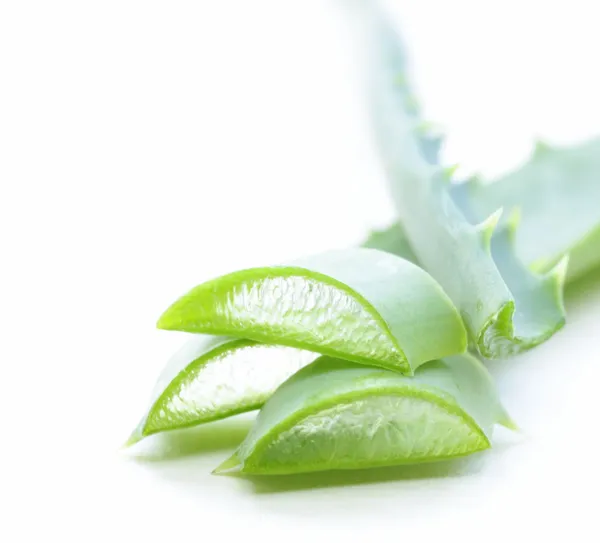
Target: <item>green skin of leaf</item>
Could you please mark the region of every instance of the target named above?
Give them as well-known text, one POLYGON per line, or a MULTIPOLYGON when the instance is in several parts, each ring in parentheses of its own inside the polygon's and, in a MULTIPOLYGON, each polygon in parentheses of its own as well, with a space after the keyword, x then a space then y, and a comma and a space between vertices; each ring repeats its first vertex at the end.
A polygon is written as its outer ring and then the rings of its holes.
POLYGON ((171 359, 157 381, 146 413, 128 440, 126 446, 133 445, 145 437, 161 432, 186 428, 229 417, 241 413, 259 409, 279 385, 298 370, 314 360, 318 354, 292 348, 257 343, 251 340, 199 335, 191 338, 171 359))
MULTIPOLYGON (((453 186, 451 190, 455 200, 466 215, 473 221, 481 221, 494 209, 502 208, 513 211, 506 218, 502 217, 500 231, 508 232, 514 239, 518 259, 537 273, 547 273, 568 255, 569 263, 565 282, 571 283, 600 266, 600 206, 596 204, 600 199, 600 139, 595 139, 576 146, 557 148, 538 144, 530 160, 518 169, 499 179, 485 183, 475 180, 453 186)), ((418 264, 418 260, 411 247, 403 227, 399 222, 386 229, 372 232, 363 245, 369 247, 390 252, 418 264)))
MULTIPOLYGON (((521 208, 526 213, 517 238, 517 253, 521 261, 546 272, 569 248, 572 256, 568 279, 576 278, 598 263, 600 252, 600 229, 594 230, 594 208, 584 205, 599 199, 588 197, 593 185, 597 144, 593 142, 582 149, 554 150, 539 147, 530 164, 492 185, 469 183, 452 190, 453 199, 472 222, 481 221, 500 206, 521 208), (554 219, 564 210, 581 209, 580 222, 565 221, 569 228, 556 228, 563 223, 554 219), (541 190, 550 191, 550 202, 564 202, 563 208, 556 206, 550 214, 547 205, 540 206, 536 196, 541 190), (576 172, 576 191, 563 181, 576 172), (573 246, 573 239, 582 240, 573 246)), ((130 438, 128 445, 154 433, 201 424, 259 408, 283 380, 314 358, 316 354, 290 348, 259 344, 250 340, 203 336, 193 339, 183 351, 174 357, 159 380, 148 411, 130 438), (223 386, 230 392, 223 395, 223 386)), ((324 397, 321 412, 360 398, 367 399, 389 393, 435 403, 451 410, 455 407, 440 391, 450 391, 456 395, 456 383, 472 394, 461 397, 460 407, 465 413, 474 413, 484 435, 492 423, 480 415, 493 412, 479 407, 489 401, 488 388, 479 386, 478 379, 465 380, 460 373, 448 371, 448 361, 454 360, 454 368, 466 357, 451 357, 442 362, 431 362, 420 368, 414 381, 421 387, 418 391, 406 386, 380 387, 377 391, 349 390, 347 396, 334 396, 329 405, 324 397), (484 391, 482 396, 471 402, 477 391, 484 391), (432 392, 427 385, 435 385, 439 389, 432 392)), ((400 224, 391 229, 373 234, 364 246, 395 253, 413 262, 418 261, 400 224)), ((490 246, 507 268, 516 268, 516 274, 526 275, 519 261, 513 254, 514 222, 507 221, 493 236, 490 246)), ((280 473, 337 467, 363 467, 390 463, 390 457, 365 460, 356 457, 349 464, 344 462, 290 467, 253 467, 251 462, 241 470, 248 472, 280 473)), ((512 307, 508 305, 486 332, 500 337, 491 341, 504 341, 512 332, 512 307)), ((404 463, 444 458, 455 454, 442 452, 430 458, 415 456, 394 459, 392 463, 404 463)), ((430 152, 436 145, 422 137, 420 152, 430 152)), ((508 425, 510 421, 499 408, 494 413, 508 425)), ((225 465, 238 464, 240 453, 225 465)), ((530 291, 528 286, 523 294, 526 298, 530 291)), ((550 305, 547 309, 551 313, 556 306, 550 305)), ((460 453, 474 452, 475 448, 460 453)), ((555 281, 550 287, 558 287, 555 281)))
POLYGON ((390 253, 362 248, 326 253, 296 262, 292 265, 244 270, 220 277, 196 287, 177 301, 163 314, 158 323, 159 328, 246 338, 266 343, 288 346, 367 364, 385 367, 410 374, 423 362, 466 351, 467 341, 464 325, 453 304, 435 281, 419 267, 390 253))
POLYGON ((343 353, 345 357, 406 371, 413 368, 401 364, 388 354, 401 353, 400 361, 410 360, 414 367, 443 353, 463 352, 466 347, 466 332, 458 314, 436 283, 421 269, 392 255, 368 249, 354 249, 319 255, 287 267, 264 268, 242 271, 205 283, 174 304, 160 320, 159 326, 194 331, 237 334, 270 341, 267 345, 250 339, 202 335, 193 338, 170 361, 157 382, 146 414, 133 432, 126 445, 131 445, 152 434, 201 424, 259 408, 281 382, 317 356, 316 351, 343 353), (272 322, 272 329, 260 322, 265 313, 272 322), (296 349, 280 345, 291 345, 312 350, 296 349), (328 341, 324 344, 317 341, 322 338, 328 341), (340 338, 340 330, 347 334, 340 338))
POLYGON ((516 211, 519 222, 515 242, 516 254, 523 263, 538 272, 547 272, 566 254, 570 255, 567 280, 571 281, 582 276, 600 264, 600 138, 577 145, 561 148, 538 143, 529 161, 516 170, 490 184, 475 180, 453 187, 453 194, 466 215, 478 222, 500 207, 516 211))
POLYGON ((400 214, 405 234, 418 260, 444 288, 461 313, 472 341, 483 357, 502 358, 528 349, 546 340, 565 324, 562 294, 565 266, 564 261, 545 275, 533 274, 515 255, 512 245, 514 234, 508 226, 495 234, 499 213, 495 213, 479 224, 471 224, 453 198, 447 173, 424 152, 424 134, 407 87, 403 59, 389 25, 374 4, 364 17, 367 37, 372 114, 377 139, 387 172, 392 195, 400 214))
POLYGON ((363 247, 376 249, 391 253, 419 265, 418 259, 411 247, 401 223, 397 222, 384 229, 371 231, 368 237, 362 244, 363 247))
POLYGON ((412 378, 390 371, 326 357, 322 357, 297 373, 281 386, 262 408, 250 433, 232 457, 217 468, 216 473, 234 471, 250 474, 283 474, 334 469, 351 469, 439 460, 470 454, 489 447, 492 428, 496 422, 514 427, 498 400, 490 376, 478 360, 468 355, 461 355, 441 361, 432 361, 420 367, 412 378))
MULTIPOLYGON (((159 381, 148 412, 130 438, 129 445, 152 433, 196 425, 259 408, 274 390, 279 383, 317 355, 288 348, 258 344, 253 341, 207 337, 193 338, 188 347, 173 358, 159 381), (223 386, 239 393, 227 396, 217 392, 223 386), (264 356, 267 351, 276 352, 277 365, 269 364, 273 357, 264 356), (249 373, 263 376, 258 383, 249 373), (247 353, 251 351, 255 354, 249 361, 247 353), (212 371, 212 381, 205 376, 212 371), (189 390, 194 390, 195 394, 190 397, 189 390)), ((596 166, 594 162, 596 144, 592 142, 581 149, 550 150, 546 147, 538 148, 532 163, 492 186, 475 183, 466 184, 453 191, 456 202, 466 198, 461 207, 465 215, 479 213, 478 221, 500 205, 524 209, 527 220, 520 230, 532 230, 536 235, 517 237, 517 247, 522 260, 544 270, 548 268, 548 262, 556 261, 577 236, 583 239, 571 251, 570 279, 578 276, 597 264, 600 246, 600 230, 592 230, 581 236, 593 222, 569 223, 569 235, 553 236, 552 232, 560 222, 549 219, 550 214, 536 211, 534 194, 543 187, 552 191, 550 200, 567 202, 566 209, 580 208, 580 204, 593 201, 587 196, 596 166), (564 182, 568 172, 576 171, 579 190, 569 190, 564 182), (530 247, 545 247, 532 261, 532 254, 519 239, 528 240, 530 247), (551 239, 554 243, 539 244, 538 239, 551 239), (525 179, 534 179, 537 183, 524 184, 525 179), (552 182, 546 185, 548 176, 552 182)), ((394 253, 414 262, 418 260, 399 224, 390 229, 374 233, 364 246, 394 253)), ((506 261, 510 262, 512 255, 510 240, 514 235, 514 224, 508 221, 495 237, 502 238, 503 232, 506 242, 506 261)), ((501 315, 501 321, 510 322, 510 315, 501 315)), ((589 218, 593 209, 587 209, 585 216, 589 218)), ((517 260, 512 264, 519 267, 517 260)))

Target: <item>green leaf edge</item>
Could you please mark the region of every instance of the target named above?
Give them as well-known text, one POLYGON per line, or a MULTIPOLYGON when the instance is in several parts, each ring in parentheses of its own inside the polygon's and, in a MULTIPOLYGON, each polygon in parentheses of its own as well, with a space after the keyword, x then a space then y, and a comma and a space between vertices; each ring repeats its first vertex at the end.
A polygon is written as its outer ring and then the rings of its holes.
MULTIPOLYGON (((502 209, 497 210, 477 225, 472 224, 454 199, 451 190, 451 178, 455 169, 440 167, 438 156, 427 156, 426 148, 432 141, 421 119, 419 109, 411 108, 406 99, 412 96, 406 72, 406 62, 400 41, 378 1, 373 1, 362 18, 368 38, 367 48, 377 49, 378 63, 385 55, 385 68, 380 68, 380 72, 386 71, 385 83, 380 82, 381 77, 372 77, 371 81, 377 81, 377 89, 385 88, 385 92, 394 91, 397 97, 396 112, 403 123, 402 135, 393 151, 382 143, 382 129, 382 123, 389 123, 391 106, 384 106, 388 109, 385 122, 381 120, 381 112, 374 112, 385 101, 381 99, 382 92, 372 101, 371 117, 378 140, 380 154, 387 169, 397 162, 397 147, 403 141, 412 148, 405 148, 403 163, 413 162, 413 169, 403 166, 403 174, 400 178, 405 178, 407 170, 412 175, 429 177, 425 182, 432 183, 427 194, 430 200, 441 211, 447 204, 435 190, 433 180, 441 174, 441 178, 437 188, 453 203, 455 220, 461 219, 464 225, 480 233, 480 241, 489 258, 488 266, 496 272, 508 295, 504 303, 499 307, 476 329, 469 318, 464 317, 470 337, 482 356, 489 359, 505 358, 509 354, 514 354, 528 350, 542 343, 563 327, 565 322, 564 304, 561 291, 552 301, 558 309, 562 309, 562 315, 542 333, 527 338, 516 335, 514 317, 517 298, 515 291, 509 284, 491 252, 490 247, 502 209), (490 337, 499 338, 497 342, 481 343, 490 337), (495 345, 509 345, 508 349, 500 347, 496 350, 495 345), (396 74, 392 83, 390 74, 393 70, 396 74), (377 37, 374 31, 377 27, 377 37)), ((394 195, 398 175, 387 172, 388 182, 394 195)), ((440 265, 436 265, 436 271, 430 274, 444 286, 445 282, 439 273, 440 265)), ((389 242, 380 232, 376 244, 384 245, 389 242)), ((413 253, 411 243, 401 251, 413 253)), ((512 244, 513 257, 520 263, 512 244)), ((428 266, 422 266, 426 271, 431 272, 428 266)), ((390 140, 389 132, 385 139, 390 140)), ((537 276, 532 273, 531 280, 537 276)), ((522 271, 531 271, 524 267, 522 271)), ((401 180, 400 185, 407 182, 401 180)))
POLYGON ((318 404, 318 409, 305 409, 301 409, 292 416, 274 427, 259 441, 242 466, 236 452, 211 472, 217 474, 231 473, 235 471, 244 474, 255 475, 278 475, 342 469, 362 469, 398 465, 404 465, 446 460, 465 456, 491 448, 490 439, 470 415, 458 405, 452 396, 444 390, 437 389, 438 393, 433 393, 434 386, 427 390, 417 390, 413 387, 408 385, 393 387, 383 387, 374 394, 372 390, 365 390, 357 394, 352 392, 340 395, 318 404), (388 460, 380 462, 369 461, 356 463, 347 466, 323 467, 301 465, 301 469, 289 470, 261 470, 252 465, 252 471, 245 471, 247 460, 261 453, 268 446, 270 441, 308 416, 322 410, 340 405, 375 396, 387 396, 411 397, 430 402, 452 414, 457 416, 475 432, 481 439, 483 447, 463 453, 450 455, 416 458, 412 460, 408 459, 398 462, 388 460), (452 401, 445 400, 452 397, 452 401))
MULTIPOLYGON (((172 320, 180 306, 187 306, 188 300, 198 295, 208 294, 211 284, 230 281, 233 285, 239 279, 256 279, 260 277, 256 273, 267 273, 259 279, 282 277, 302 276, 320 281, 326 284, 340 289, 356 299, 379 324, 389 337, 401 356, 397 367, 387 366, 380 366, 389 369, 394 369, 406 374, 412 374, 412 369, 402 349, 390 329, 379 313, 367 299, 344 283, 329 276, 306 268, 291 266, 270 266, 244 269, 229 273, 213 279, 194 287, 170 306, 157 321, 157 329, 207 333, 218 335, 227 335, 260 342, 271 343, 317 352, 334 357, 339 358, 340 354, 334 350, 326 347, 319 347, 318 351, 310 345, 302 342, 287 338, 274 340, 267 334, 207 327, 201 330, 192 330, 176 326, 172 320)), ((352 361, 374 365, 378 365, 371 360, 361 357, 347 358, 352 361)))
POLYGON ((242 338, 224 342, 191 361, 180 371, 176 375, 153 402, 148 410, 123 446, 125 448, 132 446, 145 438, 156 434, 189 428, 259 409, 265 402, 259 402, 235 409, 231 409, 191 422, 176 425, 168 429, 157 429, 148 431, 146 427, 150 418, 160 409, 164 407, 161 403, 169 393, 181 383, 187 375, 210 362, 214 358, 223 353, 232 352, 244 347, 256 344, 254 341, 242 338))
MULTIPOLYGON (((543 274, 556 267, 565 256, 569 254, 570 260, 569 267, 566 274, 566 284, 578 279, 600 265, 600 212, 595 225, 591 226, 585 233, 571 240, 563 250, 548 254, 533 260, 525 255, 525 251, 519 248, 520 243, 515 233, 515 242, 517 251, 522 257, 529 269, 536 273, 543 274)), ((530 167, 541 158, 559 158, 568 154, 586 151, 591 147, 600 145, 600 138, 595 137, 574 144, 564 145, 552 145, 540 140, 536 141, 527 159, 506 174, 492 181, 484 181, 477 175, 458 185, 463 191, 468 206, 474 210, 480 211, 482 207, 480 199, 485 201, 486 193, 497 185, 512 184, 514 191, 531 191, 525 178, 522 183, 516 183, 514 177, 530 167)), ((508 222, 512 223, 511 228, 516 232, 521 216, 520 205, 510 205, 511 217, 508 222)), ((589 167, 589 157, 579 160, 579 166, 585 165, 589 167)), ((401 236, 397 242, 403 245, 408 242, 401 236)), ((569 184, 568 175, 563 175, 565 185, 569 184)), ((521 195, 517 200, 524 201, 526 196, 521 195)), ((600 169, 596 177, 600 180, 600 169)), ((577 201, 569 203, 577 205, 577 201)))
MULTIPOLYGON (((388 324, 368 299, 344 283, 328 275, 305 268, 294 266, 270 266, 245 269, 233 272, 205 282, 193 288, 177 300, 162 315, 156 324, 159 329, 232 336, 262 342, 297 348, 373 366, 377 366, 401 372, 406 375, 412 375, 414 370, 403 349, 392 332, 388 324), (197 297, 210 294, 211 286, 217 283, 228 282, 232 284, 245 279, 264 279, 299 276, 319 281, 329 286, 340 289, 353 298, 375 319, 397 350, 400 356, 397 365, 385 364, 373 359, 339 352, 327 347, 316 346, 292 339, 275 337, 267 332, 256 332, 252 330, 240 330, 224 329, 201 325, 190 326, 182 325, 178 315, 182 308, 187 307, 197 297)), ((463 326, 464 333, 457 351, 445 353, 444 356, 465 352, 468 344, 467 334, 459 312, 437 281, 431 280, 438 294, 447 300, 448 308, 453 311, 457 319, 463 326)))
POLYGON ((569 260, 569 256, 565 255, 549 272, 542 274, 531 272, 540 279, 551 278, 553 285, 553 300, 557 305, 562 315, 555 325, 533 339, 524 341, 518 336, 514 334, 514 314, 516 310, 516 305, 514 301, 509 301, 495 314, 486 321, 477 338, 477 346, 480 353, 484 358, 491 359, 497 358, 495 351, 489 347, 490 343, 489 338, 490 332, 497 331, 500 338, 509 338, 512 344, 519 347, 518 352, 525 352, 545 342, 565 326, 566 322, 566 312, 564 300, 564 293, 569 260))

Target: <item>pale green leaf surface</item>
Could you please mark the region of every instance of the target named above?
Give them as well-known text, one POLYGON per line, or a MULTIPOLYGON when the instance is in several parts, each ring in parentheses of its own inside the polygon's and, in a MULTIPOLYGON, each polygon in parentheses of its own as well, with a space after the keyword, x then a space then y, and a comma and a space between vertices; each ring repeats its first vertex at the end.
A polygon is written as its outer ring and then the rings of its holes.
MULTIPOLYGON (((452 186, 451 191, 454 199, 465 214, 473 221, 481 221, 500 206, 511 211, 500 218, 500 235, 507 230, 513 238, 518 260, 529 268, 542 273, 549 271, 565 256, 569 256, 566 283, 572 282, 600 265, 600 155, 600 140, 596 139, 561 149, 538 144, 530 160, 512 173, 492 182, 473 180, 452 186)), ((362 245, 390 252, 419 264, 401 223, 395 223, 388 228, 372 232, 362 245)), ((514 259, 514 251, 508 246, 507 251, 514 259)))
POLYGON ((453 192, 463 211, 475 221, 481 220, 500 207, 506 210, 517 210, 519 221, 515 241, 516 254, 521 261, 539 271, 549 271, 565 254, 570 254, 568 276, 569 280, 582 276, 600 263, 600 138, 582 144, 562 148, 541 144, 537 145, 529 161, 516 170, 493 182, 485 183, 475 180, 453 187, 453 192))
POLYGON ((281 383, 302 367, 314 360, 318 355, 312 352, 286 347, 256 343, 250 340, 198 335, 191 338, 170 360, 157 381, 146 413, 128 440, 127 445, 131 445, 150 435, 161 432, 189 427, 225 418, 240 413, 258 409, 281 383))
POLYGON ((391 224, 388 228, 378 230, 374 230, 370 232, 366 240, 362 243, 362 247, 377 249, 394 254, 419 265, 417 257, 412 249, 401 224, 398 222, 391 224))
POLYGON ((301 370, 284 383, 265 404, 248 436, 233 456, 219 467, 215 472, 234 471, 251 474, 280 474, 335 469, 349 469, 438 460, 465 455, 488 448, 493 424, 500 423, 512 426, 496 395, 491 379, 480 362, 469 355, 461 355, 441 361, 432 361, 420 367, 412 378, 384 369, 365 366, 324 356, 301 370))
POLYGON ((375 6, 364 17, 367 37, 369 78, 373 122, 379 148, 387 171, 392 195, 400 214, 405 234, 418 260, 439 282, 460 311, 473 342, 485 358, 501 358, 530 348, 547 339, 564 325, 564 319, 561 282, 564 278, 564 264, 544 275, 535 275, 515 257, 510 241, 511 231, 493 236, 500 214, 500 210, 476 225, 470 222, 453 198, 447 173, 423 152, 423 133, 420 119, 410 105, 404 61, 400 62, 399 45, 389 24, 375 6))
POLYGON ((326 253, 297 261, 291 265, 249 269, 233 273, 207 282, 193 289, 173 304, 158 321, 159 328, 199 333, 220 334, 304 349, 358 362, 386 367, 409 373, 424 362, 465 351, 467 342, 463 323, 453 304, 438 284, 418 266, 389 253, 372 249, 361 248, 326 253))

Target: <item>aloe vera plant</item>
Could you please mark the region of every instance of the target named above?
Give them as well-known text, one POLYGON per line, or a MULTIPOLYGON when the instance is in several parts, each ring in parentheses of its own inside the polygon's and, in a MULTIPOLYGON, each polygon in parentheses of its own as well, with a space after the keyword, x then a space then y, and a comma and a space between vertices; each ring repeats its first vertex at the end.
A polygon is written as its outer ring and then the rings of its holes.
POLYGON ((158 321, 159 328, 199 333, 220 334, 303 349, 358 362, 386 367, 410 374, 421 364, 430 360, 466 351, 467 342, 466 333, 460 315, 439 285, 419 267, 395 255, 372 249, 361 248, 326 253, 297 261, 289 265, 249 269, 227 275, 199 285, 174 303, 158 321))
POLYGON ((489 448, 492 429, 496 423, 514 427, 498 399, 488 373, 478 360, 467 354, 428 363, 420 367, 412 378, 389 370, 361 365, 328 357, 322 357, 301 370, 284 383, 265 404, 248 436, 231 458, 218 467, 215 472, 239 472, 249 474, 283 474, 333 469, 349 469, 440 460, 469 454, 489 448))
POLYGON ((373 233, 361 248, 326 253, 284 265, 241 270, 200 284, 174 303, 159 320, 159 328, 211 335, 195 336, 169 363, 158 381, 149 408, 127 443, 132 444, 153 433, 201 424, 262 407, 253 429, 232 457, 215 471, 255 474, 280 474, 331 469, 346 469, 432 461, 467 455, 488 448, 494 424, 515 427, 500 404, 488 373, 477 359, 466 353, 468 331, 473 345, 484 357, 497 358, 528 349, 548 338, 564 324, 563 290, 568 252, 572 258, 569 278, 576 278, 600 262, 599 198, 597 142, 562 150, 539 146, 531 161, 519 170, 489 185, 476 181, 452 185, 452 173, 439 165, 439 141, 425 126, 407 80, 403 51, 394 31, 375 2, 363 2, 361 14, 369 50, 374 125, 402 222, 387 230, 373 233), (558 218, 575 205, 582 211, 575 221, 558 218))
POLYGON ((368 56, 372 119, 381 153, 388 175, 392 196, 399 210, 404 230, 411 247, 422 266, 436 278, 461 312, 472 342, 485 358, 500 358, 531 348, 552 336, 565 322, 562 294, 566 262, 561 262, 542 276, 532 272, 520 261, 514 250, 514 233, 510 224, 496 230, 501 211, 496 211, 478 223, 471 223, 453 197, 449 175, 425 149, 429 140, 412 100, 407 80, 405 61, 393 29, 379 10, 378 2, 371 2, 363 14, 368 56))

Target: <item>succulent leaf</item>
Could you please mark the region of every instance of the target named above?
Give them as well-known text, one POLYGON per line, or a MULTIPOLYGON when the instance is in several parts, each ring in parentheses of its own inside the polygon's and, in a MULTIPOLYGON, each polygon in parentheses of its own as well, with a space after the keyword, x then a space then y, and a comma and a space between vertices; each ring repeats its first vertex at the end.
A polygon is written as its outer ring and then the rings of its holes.
POLYGON ((600 139, 594 139, 581 144, 561 148, 538 143, 528 161, 516 170, 499 179, 486 183, 472 181, 453 187, 455 198, 465 213, 475 218, 482 217, 499 207, 509 210, 518 209, 521 219, 518 229, 515 233, 515 250, 519 259, 528 266, 540 272, 549 271, 565 254, 571 254, 570 267, 568 273, 569 280, 576 279, 600 264, 600 139))
POLYGON ((248 436, 233 456, 216 469, 216 473, 235 471, 248 474, 282 474, 333 469, 349 469, 432 461, 466 455, 489 448, 493 426, 497 423, 515 427, 498 400, 488 373, 479 361, 467 354, 428 363, 420 367, 412 378, 384 369, 365 366, 323 356, 301 370, 284 383, 265 404, 248 436))
POLYGON ((440 286, 421 268, 392 254, 373 249, 360 248, 326 253, 297 261, 289 266, 276 266, 239 271, 199 285, 174 303, 159 320, 159 328, 197 333, 220 334, 304 349, 362 363, 382 366, 410 374, 423 362, 464 351, 467 344, 466 333, 460 315, 440 286))
POLYGON ((530 348, 547 339, 565 324, 562 301, 554 289, 546 288, 545 278, 530 271, 519 259, 504 228, 501 234, 494 234, 500 205, 489 206, 485 214, 468 217, 457 201, 446 171, 423 152, 421 121, 412 109, 406 109, 406 96, 410 94, 405 59, 399 52, 401 46, 391 25, 375 1, 363 15, 367 39, 371 113, 378 145, 387 173, 392 196, 401 216, 405 235, 420 264, 441 284, 461 313, 473 342, 485 358, 501 358, 530 348), (398 74, 402 74, 402 88, 397 87, 398 74))
POLYGON ((281 383, 302 367, 313 361, 318 355, 312 352, 286 347, 257 343, 250 340, 198 335, 192 337, 172 358, 164 369, 157 381, 146 413, 125 445, 133 445, 145 437, 161 432, 185 428, 229 417, 233 415, 258 409, 281 383))

